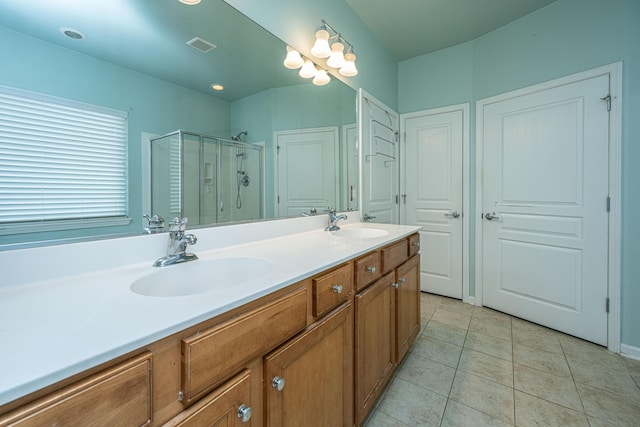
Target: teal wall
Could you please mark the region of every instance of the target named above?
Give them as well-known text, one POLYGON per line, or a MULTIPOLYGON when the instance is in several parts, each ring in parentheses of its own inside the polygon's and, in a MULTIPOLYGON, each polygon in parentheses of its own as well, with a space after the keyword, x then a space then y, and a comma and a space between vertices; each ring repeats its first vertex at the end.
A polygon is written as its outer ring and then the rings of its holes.
MULTIPOLYGON (((640 160, 640 120, 634 119, 640 107, 640 3, 636 0, 559 0, 500 29, 464 44, 399 63, 399 113, 404 113, 466 102, 471 104, 470 192, 472 199, 470 216, 475 218, 475 101, 519 88, 619 61, 623 61, 622 172, 622 272, 622 342, 640 348, 640 312, 634 304, 640 302, 640 264, 637 260, 640 252, 640 223, 634 219, 634 213, 640 212, 640 168, 636 167, 640 160)), ((474 230, 472 228, 470 263, 473 267, 474 230)), ((470 276, 473 291, 474 271, 470 276)))
POLYGON ((359 72, 357 76, 347 78, 337 76, 354 89, 363 88, 393 109, 398 106, 397 84, 398 78, 397 61, 379 42, 344 0, 311 1, 307 0, 278 0, 266 1, 244 0, 224 0, 229 4, 305 55, 309 56, 309 51, 315 40, 315 31, 320 27, 322 18, 326 20, 333 28, 340 32, 353 46, 357 58, 356 62, 359 72))
MULTIPOLYGON (((141 133, 146 132, 161 135, 181 128, 211 134, 229 134, 230 106, 227 102, 139 73, 0 27, 0 48, 3 58, 0 68, 0 84, 129 112, 128 125, 129 137, 128 168, 130 211, 132 222, 129 226, 109 227, 108 234, 129 234, 141 232, 143 226, 141 201, 142 197, 141 165, 142 160, 141 133)), ((105 234, 105 228, 93 230, 88 229, 38 233, 36 238, 41 241, 105 234)), ((0 244, 33 241, 35 233, 26 233, 20 235, 0 236, 0 244)))

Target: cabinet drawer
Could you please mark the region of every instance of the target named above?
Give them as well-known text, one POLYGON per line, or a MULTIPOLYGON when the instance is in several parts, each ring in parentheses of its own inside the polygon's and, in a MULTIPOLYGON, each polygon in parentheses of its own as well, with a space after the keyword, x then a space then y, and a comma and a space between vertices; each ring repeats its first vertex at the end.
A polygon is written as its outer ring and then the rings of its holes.
POLYGON ((323 315, 343 302, 348 298, 352 291, 352 268, 351 264, 347 264, 339 268, 328 273, 320 275, 313 279, 313 316, 317 317, 323 315))
POLYGON ((216 426, 220 425, 229 426, 239 426, 243 424, 241 418, 238 414, 239 408, 251 408, 251 371, 247 369, 186 410, 181 413, 170 421, 163 425, 163 427, 185 427, 216 426))
POLYGON ((376 251, 355 260, 355 280, 356 292, 362 289, 367 285, 371 283, 381 276, 382 273, 381 268, 381 257, 380 252, 376 251))
POLYGON ((410 257, 418 253, 420 249, 420 237, 419 233, 417 233, 410 236, 409 237, 409 257, 410 257))
POLYGON ((48 425, 91 426, 103 425, 118 426, 142 426, 151 423, 151 353, 147 352, 141 355, 68 386, 4 416, 0 417, 0 426, 43 426, 48 425))
POLYGON ((188 338, 182 339, 182 390, 184 403, 191 403, 206 392, 211 390, 223 380, 236 372, 252 359, 263 355, 301 330, 306 327, 307 305, 307 288, 302 288, 242 315, 188 338))
POLYGON ((403 239, 390 245, 386 246, 381 249, 382 255, 382 272, 386 273, 390 271, 394 268, 403 263, 408 257, 408 239, 403 239))

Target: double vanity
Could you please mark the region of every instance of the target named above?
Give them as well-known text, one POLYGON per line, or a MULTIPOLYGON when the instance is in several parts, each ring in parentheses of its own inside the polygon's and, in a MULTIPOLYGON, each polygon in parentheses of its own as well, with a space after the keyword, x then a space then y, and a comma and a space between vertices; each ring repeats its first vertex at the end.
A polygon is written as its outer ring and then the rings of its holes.
POLYGON ((159 268, 151 265, 166 252, 167 234, 12 251, 0 254, 0 267, 9 269, 10 281, 0 286, 0 340, 8 344, 0 355, 0 426, 65 425, 197 426, 201 425, 360 426, 420 330, 419 242, 418 227, 344 221, 340 230, 325 232, 326 216, 320 216, 195 230, 197 244, 189 247, 200 259, 159 268), (24 268, 20 278, 13 275, 24 268))

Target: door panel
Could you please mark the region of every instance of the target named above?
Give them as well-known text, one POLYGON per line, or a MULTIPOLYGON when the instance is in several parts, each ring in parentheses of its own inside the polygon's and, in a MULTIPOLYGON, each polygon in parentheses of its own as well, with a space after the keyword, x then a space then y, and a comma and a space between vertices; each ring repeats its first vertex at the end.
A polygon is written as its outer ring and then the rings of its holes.
POLYGON ((463 229, 462 214, 463 196, 463 110, 456 110, 434 113, 427 111, 402 119, 406 140, 406 154, 404 158, 405 171, 406 205, 404 212, 404 220, 406 224, 421 226, 421 288, 425 291, 456 298, 462 299, 463 229))
POLYGON ((609 90, 609 76, 600 76, 558 87, 508 99, 484 106, 483 211, 498 218, 483 221, 483 300, 486 305, 600 344, 607 344, 607 318, 605 303, 607 295, 608 223, 606 200, 608 192, 608 113, 605 104, 600 100, 609 90))
POLYGON ((360 89, 358 98, 359 126, 361 141, 361 171, 362 181, 361 212, 375 218, 372 221, 380 223, 399 223, 399 176, 398 115, 379 101, 360 89))
POLYGON ((309 129, 294 131, 276 132, 275 137, 277 148, 278 178, 278 187, 277 216, 295 216, 315 208, 319 211, 325 210, 329 207, 337 207, 338 197, 338 178, 339 174, 338 149, 338 128, 324 128, 322 129, 309 129))

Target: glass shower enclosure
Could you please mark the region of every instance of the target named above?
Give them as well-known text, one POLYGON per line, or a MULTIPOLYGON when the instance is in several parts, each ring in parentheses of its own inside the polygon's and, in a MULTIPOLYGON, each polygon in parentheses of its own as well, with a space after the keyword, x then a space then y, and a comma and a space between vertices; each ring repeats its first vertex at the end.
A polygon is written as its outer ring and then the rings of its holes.
POLYGON ((187 217, 190 225, 204 225, 260 219, 264 217, 264 159, 263 146, 225 139, 182 130, 179 130, 151 140, 151 207, 153 214, 161 215, 167 220, 177 217, 187 217))

